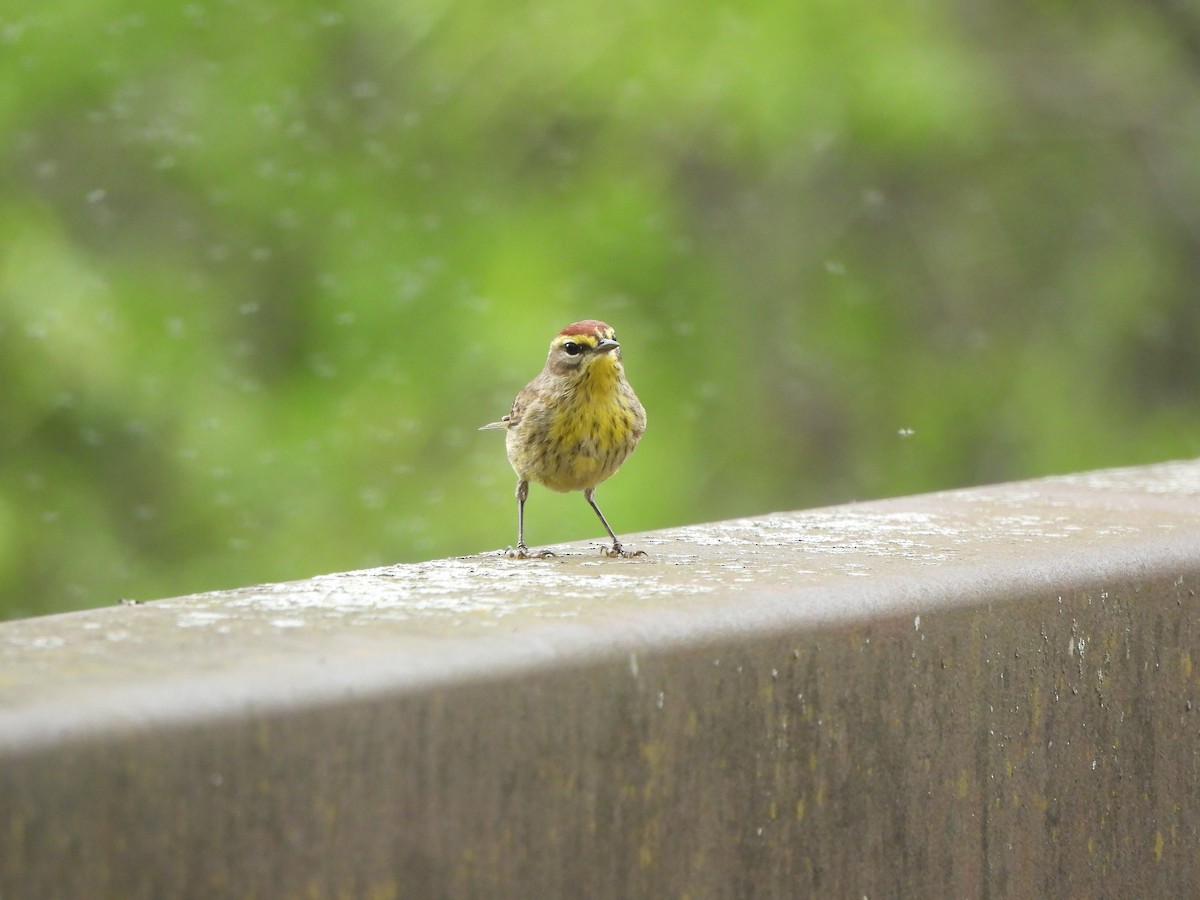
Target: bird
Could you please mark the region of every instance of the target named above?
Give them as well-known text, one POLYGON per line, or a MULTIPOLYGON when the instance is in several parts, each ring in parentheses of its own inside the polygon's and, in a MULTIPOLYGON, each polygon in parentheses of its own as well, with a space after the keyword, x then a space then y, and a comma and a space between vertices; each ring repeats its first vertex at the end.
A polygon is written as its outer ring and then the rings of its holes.
POLYGON ((552 338, 544 369, 518 393, 508 414, 479 430, 505 429, 507 457, 517 476, 518 527, 517 544, 506 551, 512 559, 553 558, 552 551, 530 551, 524 541, 524 509, 531 480, 557 492, 581 491, 613 542, 601 552, 610 557, 646 556, 644 551, 630 551, 622 545, 595 501, 595 487, 615 473, 638 445, 646 426, 646 412, 625 376, 620 347, 612 327, 599 320, 589 319, 569 324, 552 338))

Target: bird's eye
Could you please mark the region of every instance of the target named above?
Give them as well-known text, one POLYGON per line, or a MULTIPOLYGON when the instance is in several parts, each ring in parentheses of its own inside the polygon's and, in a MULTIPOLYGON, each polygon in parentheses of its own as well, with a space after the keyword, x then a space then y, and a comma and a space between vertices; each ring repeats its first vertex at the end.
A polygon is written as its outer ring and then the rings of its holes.
POLYGON ((582 347, 577 343, 569 341, 563 344, 563 350, 570 356, 576 356, 582 352, 582 347))

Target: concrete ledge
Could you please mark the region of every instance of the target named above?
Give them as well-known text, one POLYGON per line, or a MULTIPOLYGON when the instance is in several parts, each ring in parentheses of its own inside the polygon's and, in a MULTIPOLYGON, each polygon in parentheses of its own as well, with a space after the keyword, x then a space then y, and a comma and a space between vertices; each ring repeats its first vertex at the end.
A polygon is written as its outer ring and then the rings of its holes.
POLYGON ((566 546, 557 560, 518 562, 488 555, 0 624, 0 897, 674 897, 940 897, 1197 896, 1200 877, 1200 462, 1186 462, 740 520, 631 537, 650 559, 602 560, 591 545, 566 546))

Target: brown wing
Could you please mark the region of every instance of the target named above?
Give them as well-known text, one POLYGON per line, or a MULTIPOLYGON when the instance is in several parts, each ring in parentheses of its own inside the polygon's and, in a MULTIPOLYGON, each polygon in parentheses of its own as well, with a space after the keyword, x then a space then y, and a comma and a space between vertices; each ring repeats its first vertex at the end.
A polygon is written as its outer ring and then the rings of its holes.
POLYGON ((532 383, 519 392, 512 404, 509 413, 496 422, 489 423, 483 426, 478 430, 501 429, 507 429, 519 425, 525 410, 530 400, 536 393, 532 383))
POLYGON ((528 405, 536 394, 532 383, 524 388, 519 392, 514 400, 508 415, 502 418, 508 428, 519 426, 528 405))

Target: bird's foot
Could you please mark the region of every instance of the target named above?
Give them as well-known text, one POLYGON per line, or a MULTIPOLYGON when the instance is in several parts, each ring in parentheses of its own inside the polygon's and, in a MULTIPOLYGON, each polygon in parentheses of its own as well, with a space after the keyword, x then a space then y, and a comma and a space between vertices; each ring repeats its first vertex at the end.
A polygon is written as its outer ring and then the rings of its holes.
POLYGON ((549 550, 531 551, 522 542, 515 547, 508 547, 504 554, 511 559, 547 559, 556 557, 556 554, 549 550))
POLYGON ((646 552, 642 550, 632 551, 625 549, 618 541, 610 547, 606 547, 601 550, 602 554, 610 558, 632 558, 640 556, 649 556, 646 552))

